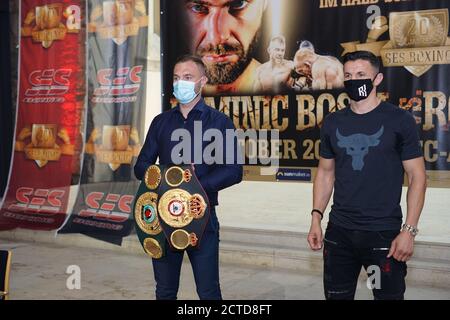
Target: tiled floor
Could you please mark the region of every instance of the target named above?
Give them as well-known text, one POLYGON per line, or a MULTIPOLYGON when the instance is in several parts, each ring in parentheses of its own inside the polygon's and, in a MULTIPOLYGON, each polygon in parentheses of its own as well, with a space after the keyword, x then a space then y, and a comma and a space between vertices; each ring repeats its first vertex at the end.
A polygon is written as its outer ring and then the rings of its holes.
MULTIPOLYGON (((0 240, 0 248, 13 250, 10 291, 12 299, 154 299, 154 284, 151 261, 145 256, 122 254, 110 250, 88 249, 69 246, 61 246, 39 243, 19 243, 10 241, 0 240), (70 275, 65 272, 70 265, 77 265, 80 269, 81 290, 69 290, 66 285, 70 275)), ((287 299, 298 300, 323 299, 322 286, 322 280, 320 276, 282 270, 269 270, 236 265, 221 264, 221 284, 224 299, 275 300, 283 300, 287 299)), ((406 299, 450 299, 450 289, 408 286, 406 299)), ((179 293, 179 299, 197 299, 191 268, 189 264, 185 263, 182 268, 181 283, 179 293)), ((371 299, 371 293, 362 282, 357 291, 357 299, 371 299)))

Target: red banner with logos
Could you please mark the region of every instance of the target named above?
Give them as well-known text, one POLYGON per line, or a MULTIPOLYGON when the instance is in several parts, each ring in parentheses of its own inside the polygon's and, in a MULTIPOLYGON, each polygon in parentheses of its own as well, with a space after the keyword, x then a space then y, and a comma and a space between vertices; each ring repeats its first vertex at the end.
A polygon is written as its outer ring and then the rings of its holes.
POLYGON ((20 14, 19 94, 17 104, 17 113, 14 152, 8 186, 0 212, 0 230, 23 228, 42 230, 57 230, 65 221, 68 207, 70 186, 79 174, 80 168, 80 156, 82 148, 81 127, 84 114, 86 90, 85 79, 85 0, 22 0, 20 14))

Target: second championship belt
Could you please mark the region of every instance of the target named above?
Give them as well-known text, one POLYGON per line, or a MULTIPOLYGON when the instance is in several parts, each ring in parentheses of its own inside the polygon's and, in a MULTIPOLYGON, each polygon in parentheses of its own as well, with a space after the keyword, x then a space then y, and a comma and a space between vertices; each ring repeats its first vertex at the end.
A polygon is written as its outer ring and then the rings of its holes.
POLYGON ((166 249, 166 239, 172 249, 181 251, 186 249, 198 247, 210 216, 210 209, 208 197, 194 173, 193 165, 152 165, 147 169, 143 180, 138 190, 135 200, 134 211, 137 233, 140 241, 146 253, 156 259, 164 257, 166 249))

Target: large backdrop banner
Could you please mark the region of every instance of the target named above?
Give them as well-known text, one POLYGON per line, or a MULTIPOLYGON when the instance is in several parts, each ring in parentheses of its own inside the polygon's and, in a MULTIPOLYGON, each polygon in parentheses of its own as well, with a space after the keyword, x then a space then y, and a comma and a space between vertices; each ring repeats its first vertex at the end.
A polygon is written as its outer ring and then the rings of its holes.
POLYGON ((411 112, 415 117, 423 146, 430 185, 450 187, 450 141, 449 137, 450 73, 449 0, 254 0, 250 1, 194 0, 162 1, 163 75, 164 106, 167 110, 176 103, 172 96, 172 71, 176 58, 184 54, 195 54, 201 56, 206 65, 210 82, 203 92, 209 104, 231 117, 237 127, 245 130, 254 129, 261 133, 267 130, 279 130, 280 143, 270 143, 265 135, 258 135, 259 143, 246 146, 246 178, 274 181, 285 180, 311 181, 319 156, 319 131, 324 118, 328 113, 347 107, 349 100, 343 89, 342 54, 357 50, 369 50, 381 58, 385 79, 379 90, 379 97, 411 112), (261 168, 271 156, 280 156, 280 167, 270 175, 262 175, 261 168))
POLYGON ((139 182, 134 178, 133 167, 141 148, 142 140, 145 134, 144 121, 146 94, 146 71, 148 32, 148 17, 147 0, 88 0, 88 97, 85 147, 80 189, 72 213, 67 222, 58 233, 80 233, 116 244, 121 244, 123 237, 129 235, 134 227, 134 221, 132 213, 132 204, 139 182))
POLYGON ((65 222, 68 205, 70 187, 73 176, 79 173, 79 157, 82 145, 80 127, 85 105, 85 27, 84 23, 85 1, 77 0, 22 0, 20 12, 20 54, 18 99, 17 103, 14 153, 8 186, 0 213, 0 230, 12 229, 16 227, 45 230, 53 230, 58 228, 65 222))

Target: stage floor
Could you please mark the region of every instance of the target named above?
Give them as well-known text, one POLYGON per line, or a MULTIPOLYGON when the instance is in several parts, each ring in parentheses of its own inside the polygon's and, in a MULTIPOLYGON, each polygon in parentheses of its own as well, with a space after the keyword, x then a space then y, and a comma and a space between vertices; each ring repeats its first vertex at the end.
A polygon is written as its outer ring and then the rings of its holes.
MULTIPOLYGON (((13 250, 10 285, 11 299, 126 299, 154 299, 154 284, 152 266, 150 259, 144 255, 126 254, 108 250, 41 243, 15 242, 1 239, 0 248, 13 250), (65 286, 69 275, 65 272, 70 265, 80 266, 81 276, 81 290, 70 290, 65 286)), ((306 300, 323 299, 322 278, 318 275, 284 270, 257 268, 246 265, 236 265, 221 263, 220 272, 222 292, 224 299, 277 300, 293 299, 306 300)), ((448 289, 408 285, 405 299, 450 299, 450 293, 448 289)), ((189 263, 184 262, 182 269, 179 294, 178 299, 197 299, 192 272, 189 263)), ((372 299, 370 291, 362 281, 358 287, 356 300, 372 299)))

